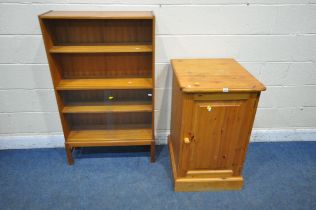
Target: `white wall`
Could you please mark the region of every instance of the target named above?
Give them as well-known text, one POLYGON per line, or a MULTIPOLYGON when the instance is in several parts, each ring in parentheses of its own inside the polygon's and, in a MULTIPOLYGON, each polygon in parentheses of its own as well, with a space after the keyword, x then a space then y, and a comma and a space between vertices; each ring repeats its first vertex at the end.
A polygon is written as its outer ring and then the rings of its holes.
MULTIPOLYGON (((153 10, 156 15, 156 58, 157 102, 156 106, 157 120, 157 132, 162 139, 168 131, 170 124, 170 92, 171 78, 169 62, 170 58, 209 57, 232 57, 236 59, 268 87, 262 95, 255 123, 255 129, 259 132, 252 137, 262 140, 271 140, 277 137, 273 133, 281 133, 280 139, 285 140, 290 139, 288 133, 304 132, 304 134, 313 133, 309 138, 315 140, 316 114, 316 0, 183 0, 112 0, 108 1, 96 0, 1 0, 0 7, 0 140, 20 139, 21 144, 28 144, 30 137, 23 140, 23 136, 36 135, 47 138, 51 135, 57 135, 62 143, 61 128, 44 50, 37 15, 49 10, 153 10), (272 129, 272 136, 262 135, 267 131, 272 129)), ((292 140, 305 138, 292 135, 292 140)), ((36 141, 32 143, 33 147, 40 146, 36 141)))

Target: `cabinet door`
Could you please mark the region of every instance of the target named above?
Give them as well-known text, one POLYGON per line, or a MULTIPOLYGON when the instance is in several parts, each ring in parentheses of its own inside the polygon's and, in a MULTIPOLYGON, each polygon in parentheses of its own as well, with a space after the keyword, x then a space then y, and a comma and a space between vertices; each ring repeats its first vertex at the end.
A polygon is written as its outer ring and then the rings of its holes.
POLYGON ((228 174, 232 174, 233 166, 233 161, 236 149, 236 148, 240 142, 238 142, 242 126, 243 119, 245 116, 245 107, 247 100, 232 100, 212 101, 198 100, 193 102, 192 124, 190 131, 185 131, 183 148, 185 160, 184 168, 187 172, 187 174, 196 170, 200 170, 207 174, 207 170, 214 172, 214 170, 223 170, 232 171, 228 174))

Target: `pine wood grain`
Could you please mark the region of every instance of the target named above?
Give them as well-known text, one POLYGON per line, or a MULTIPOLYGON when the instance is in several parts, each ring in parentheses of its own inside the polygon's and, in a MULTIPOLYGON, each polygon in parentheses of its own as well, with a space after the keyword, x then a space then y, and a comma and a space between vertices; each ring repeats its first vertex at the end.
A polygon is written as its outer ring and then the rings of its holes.
POLYGON ((191 171, 187 171, 187 177, 202 178, 216 178, 220 177, 225 178, 232 177, 233 173, 233 171, 231 170, 193 170, 191 171))
POLYGON ((236 189, 241 189, 243 184, 243 179, 241 175, 251 131, 260 94, 260 91, 265 90, 265 87, 232 59, 186 59, 172 61, 174 74, 173 83, 171 130, 169 142, 170 157, 173 171, 175 191, 231 190, 236 189), (228 88, 228 92, 223 90, 224 87, 228 88))
POLYGON ((213 173, 209 176, 202 171, 191 171, 191 173, 186 176, 179 176, 178 172, 179 170, 179 165, 175 163, 174 155, 175 157, 173 145, 173 141, 174 142, 171 138, 169 135, 168 140, 170 160, 172 171, 173 176, 174 190, 177 192, 181 192, 204 191, 210 191, 233 190, 238 190, 242 189, 243 183, 243 178, 240 176, 231 176, 233 171, 229 170, 218 170, 217 172, 213 171, 213 173))
POLYGON ((182 119, 182 118, 183 113, 187 110, 184 110, 183 101, 183 94, 180 90, 177 80, 175 76, 173 76, 172 91, 172 100, 171 121, 171 126, 170 139, 172 146, 171 146, 174 151, 173 154, 172 158, 173 158, 176 164, 178 166, 181 155, 182 150, 181 149, 181 141, 178 140, 178 138, 182 138, 183 134, 183 128, 182 123, 178 123, 179 121, 177 120, 182 119))
POLYGON ((73 79, 61 80, 55 89, 60 90, 86 90, 107 89, 151 89, 152 87, 152 79, 150 78, 117 78, 113 79, 73 79))
POLYGON ((185 153, 191 157, 188 166, 188 170, 193 169, 229 169, 232 163, 227 160, 234 155, 224 148, 233 144, 240 131, 240 123, 236 120, 244 118, 240 111, 244 108, 242 101, 214 102, 197 102, 194 103, 194 112, 192 120, 193 127, 191 131, 195 134, 195 139, 190 146, 186 147, 185 153), (211 106, 212 110, 208 112, 207 107, 211 106))
POLYGON ((152 46, 150 45, 114 45, 110 46, 54 46, 50 48, 49 52, 52 53, 115 53, 134 52, 152 52, 152 46))
POLYGON ((178 192, 182 192, 189 191, 187 192, 198 191, 213 191, 234 190, 241 190, 243 185, 243 179, 240 175, 239 177, 219 178, 182 178, 176 179, 175 184, 175 191, 178 192))
POLYGON ((45 19, 153 19, 153 15, 152 12, 148 11, 49 11, 40 15, 40 18, 45 19))
POLYGON ((176 75, 181 89, 185 92, 224 92, 223 88, 227 88, 229 92, 258 92, 263 91, 267 88, 261 83, 248 72, 238 63, 233 59, 175 59, 171 61, 173 69, 176 75))
POLYGON ((152 132, 150 128, 146 129, 138 129, 132 128, 134 129, 123 129, 101 130, 89 130, 75 131, 71 131, 67 140, 67 144, 74 146, 105 146, 138 145, 150 145, 152 140, 152 132))
MULTIPOLYGON (((156 44, 155 37, 156 33, 155 31, 156 25, 155 16, 153 16, 152 21, 152 29, 151 33, 152 37, 152 45, 153 49, 152 56, 152 75, 153 81, 152 79, 153 85, 153 87, 156 87, 155 86, 155 80, 156 82, 155 73, 155 42, 156 44)), ((155 122, 155 108, 153 105, 152 116, 152 138, 155 139, 155 131, 156 127, 155 122)), ((150 149, 151 162, 155 162, 155 141, 152 141, 150 149)), ((156 88, 153 88, 153 98, 152 103, 155 104, 155 89, 156 88)))

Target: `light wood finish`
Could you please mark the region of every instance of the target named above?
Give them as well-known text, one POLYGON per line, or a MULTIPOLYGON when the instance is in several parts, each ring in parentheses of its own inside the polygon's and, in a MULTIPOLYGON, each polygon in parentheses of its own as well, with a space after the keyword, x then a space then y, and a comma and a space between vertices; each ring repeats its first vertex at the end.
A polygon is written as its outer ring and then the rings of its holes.
POLYGON ((109 105, 105 105, 85 106, 65 106, 63 109, 63 113, 102 113, 121 112, 151 112, 152 108, 151 104, 129 104, 123 105, 125 104, 121 104, 113 105, 115 104, 111 104, 109 105))
POLYGON ((231 190, 238 190, 242 189, 243 183, 243 178, 240 176, 234 176, 236 177, 231 176, 231 170, 220 170, 217 172, 214 171, 210 174, 206 174, 205 171, 191 171, 185 176, 179 177, 177 173, 178 169, 176 164, 175 159, 174 149, 172 145, 174 141, 173 142, 169 135, 168 143, 169 147, 170 160, 173 174, 174 182, 174 190, 177 192, 208 191, 212 191, 231 190))
POLYGON ((40 15, 41 20, 42 19, 93 19, 91 20, 98 19, 124 19, 122 20, 129 19, 153 19, 154 16, 153 16, 152 12, 148 11, 49 11, 40 15))
POLYGON ((173 170, 175 189, 177 191, 189 191, 222 190, 239 189, 242 187, 243 179, 241 175, 242 169, 255 115, 256 110, 260 95, 260 90, 265 90, 264 86, 252 77, 246 71, 241 68, 233 69, 237 66, 236 62, 230 59, 198 59, 194 60, 172 60, 174 74, 173 81, 171 131, 169 141, 170 157, 173 170), (249 85, 244 78, 241 82, 244 89, 238 89, 233 78, 239 78, 239 74, 248 78, 249 85), (189 90, 180 85, 186 84, 188 75, 191 77, 190 82, 193 84, 199 84, 202 88, 196 86, 189 90), (224 87, 229 87, 230 92, 223 92, 224 87), (221 75, 222 79, 218 80, 217 75, 221 75), (217 82, 212 81, 213 75, 217 82), (209 85, 205 78, 209 79, 209 85), (216 67, 220 66, 221 71, 216 67), (188 64, 185 69, 184 64, 188 64))
POLYGON ((213 191, 234 190, 241 190, 243 185, 243 179, 240 175, 239 177, 221 178, 181 178, 176 180, 175 185, 175 191, 179 192, 190 191, 188 192, 197 191, 213 191))
POLYGON ((93 130, 75 131, 71 131, 68 140, 68 144, 75 147, 80 146, 90 147, 97 146, 116 146, 139 145, 150 145, 152 141, 152 131, 149 127, 148 129, 124 129, 102 130, 93 130))
MULTIPOLYGON (((177 80, 174 76, 172 86, 173 86, 172 90, 172 100, 171 115, 172 115, 171 122, 171 129, 170 138, 173 139, 183 139, 185 138, 182 133, 183 133, 182 129, 183 131, 182 123, 179 123, 178 119, 182 119, 186 121, 188 121, 183 117, 187 117, 183 113, 185 112, 184 107, 185 100, 187 97, 180 91, 173 91, 176 90, 180 90, 180 88, 178 85, 177 80)), ((182 144, 179 140, 172 142, 172 150, 176 155, 171 157, 174 158, 175 165, 179 165, 180 160, 178 159, 181 155, 180 153, 182 152, 181 148, 182 144)))
POLYGON ((240 131, 240 125, 239 120, 243 118, 244 114, 244 105, 242 101, 209 102, 202 102, 196 101, 193 106, 192 127, 191 131, 194 136, 194 140, 191 145, 184 148, 184 153, 188 154, 190 157, 186 166, 188 170, 193 169, 224 169, 229 168, 232 164, 232 156, 234 152, 236 141, 235 136, 238 136, 240 131), (211 107, 211 112, 206 108, 209 106, 211 107))
POLYGON ((175 151, 175 149, 173 145, 175 141, 171 140, 172 138, 170 134, 168 137, 168 140, 169 156, 169 157, 171 165, 173 176, 174 184, 175 182, 178 177, 178 163, 177 163, 175 158, 178 157, 178 154, 174 153, 179 151, 175 151))
POLYGON ((209 94, 194 94, 193 99, 196 100, 239 100, 248 99, 250 96, 250 94, 244 93, 228 93, 224 94, 220 93, 213 93, 209 94))
POLYGON ((225 178, 232 177, 233 173, 233 171, 231 170, 193 170, 191 171, 187 171, 187 177, 204 178, 216 178, 220 177, 225 178))
POLYGON ((115 53, 134 52, 152 52, 152 46, 150 45, 114 45, 112 46, 54 46, 48 51, 51 53, 115 53))
POLYGON ((67 159, 69 165, 73 165, 74 163, 74 161, 72 155, 72 150, 71 146, 67 143, 66 142, 65 147, 67 159))
POLYGON ((69 79, 61 80, 55 89, 60 90, 86 90, 107 89, 151 89, 152 87, 152 79, 150 78, 122 78, 118 79, 69 79))
POLYGON ((65 139, 65 148, 69 166, 74 163, 72 152, 75 147, 146 145, 150 147, 150 159, 152 163, 155 159, 154 109, 155 53, 155 18, 152 12, 101 12, 85 11, 81 12, 49 11, 39 16, 44 42, 60 116, 65 139))
MULTIPOLYGON (((151 73, 153 78, 152 82, 153 87, 155 87, 155 50, 152 51, 152 71, 151 73)), ((152 107, 152 139, 155 139, 155 128, 156 130, 155 123, 155 109, 153 105, 152 107)), ((155 20, 155 16, 153 16, 152 23, 152 34, 151 32, 152 38, 152 47, 155 49, 155 26, 156 22, 155 20)), ((154 140, 151 144, 150 149, 151 162, 155 162, 155 142, 154 140)), ((153 96, 155 95, 155 88, 152 89, 153 96)), ((152 102, 154 105, 155 103, 155 98, 154 96, 152 102)))
POLYGON ((245 159, 249 141, 250 140, 251 132, 253 125, 257 108, 259 101, 260 96, 260 92, 256 94, 258 95, 252 95, 247 106, 245 115, 247 115, 250 117, 245 118, 244 122, 242 122, 242 126, 246 129, 244 130, 246 131, 240 133, 239 141, 237 143, 238 147, 236 147, 233 163, 233 167, 234 175, 241 175, 245 159), (247 129, 248 132, 246 132, 247 129))
POLYGON ((183 92, 226 92, 224 91, 233 92, 256 92, 265 90, 265 86, 257 80, 238 63, 233 59, 176 59, 171 61, 173 68, 174 72, 178 79, 179 85, 183 92))

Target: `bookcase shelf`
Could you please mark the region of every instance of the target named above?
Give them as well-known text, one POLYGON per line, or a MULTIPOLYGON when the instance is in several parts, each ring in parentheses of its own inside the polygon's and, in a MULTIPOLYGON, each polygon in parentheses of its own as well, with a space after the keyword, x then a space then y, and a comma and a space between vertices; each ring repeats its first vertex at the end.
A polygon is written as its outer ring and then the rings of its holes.
POLYGON ((155 161, 154 111, 155 77, 154 63, 155 53, 155 18, 152 12, 110 12, 100 11, 96 12, 58 11, 49 11, 39 16, 39 18, 44 42, 63 130, 68 164, 73 165, 72 151, 78 147, 111 146, 149 145, 151 162, 155 161))
POLYGON ((95 45, 97 46, 54 46, 48 51, 51 53, 119 53, 144 52, 152 52, 152 46, 150 45, 113 45, 101 46, 95 45))
POLYGON ((152 110, 152 105, 150 104, 143 104, 140 103, 136 104, 119 104, 99 105, 92 105, 80 106, 76 105, 70 106, 66 106, 64 107, 62 112, 65 113, 103 113, 122 112, 151 112, 152 110))
POLYGON ((60 90, 86 90, 107 89, 151 89, 152 87, 152 79, 150 78, 113 78, 109 79, 69 79, 61 80, 55 89, 60 90))
POLYGON ((152 132, 151 128, 132 128, 130 129, 119 129, 97 130, 71 131, 68 138, 68 142, 74 146, 87 146, 85 147, 94 146, 110 146, 143 145, 150 145, 152 140, 152 132))

